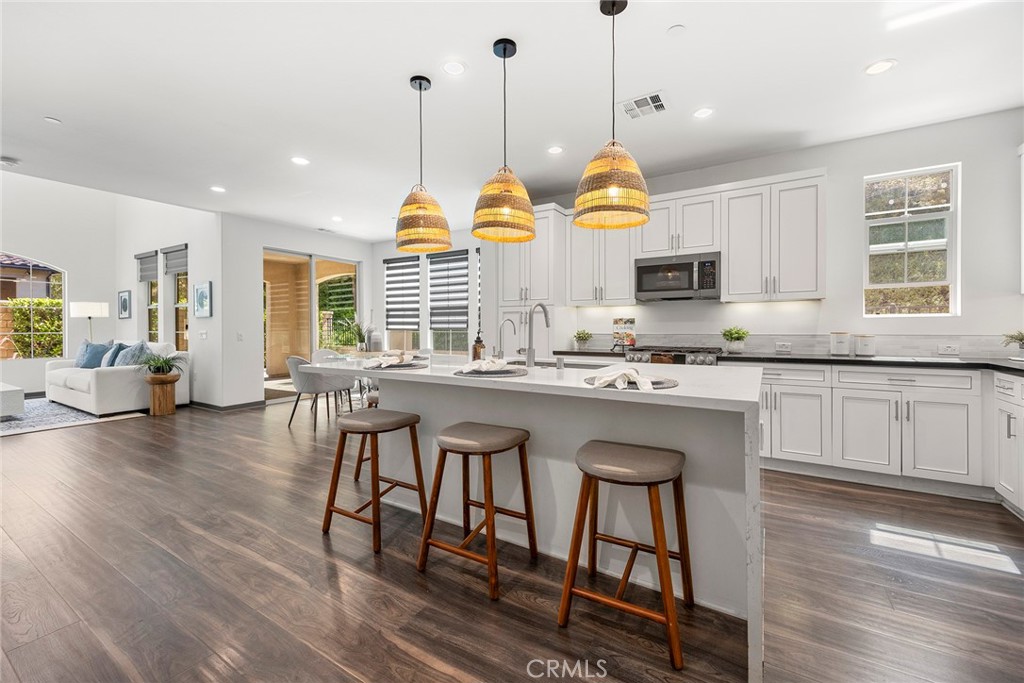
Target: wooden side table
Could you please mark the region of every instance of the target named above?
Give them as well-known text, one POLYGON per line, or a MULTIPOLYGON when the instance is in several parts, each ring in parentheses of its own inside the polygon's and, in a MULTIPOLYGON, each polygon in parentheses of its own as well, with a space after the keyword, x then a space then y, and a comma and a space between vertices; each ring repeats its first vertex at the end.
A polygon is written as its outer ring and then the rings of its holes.
POLYGON ((163 374, 145 374, 145 380, 151 387, 151 396, 150 415, 155 416, 175 415, 175 383, 182 377, 178 372, 163 374))

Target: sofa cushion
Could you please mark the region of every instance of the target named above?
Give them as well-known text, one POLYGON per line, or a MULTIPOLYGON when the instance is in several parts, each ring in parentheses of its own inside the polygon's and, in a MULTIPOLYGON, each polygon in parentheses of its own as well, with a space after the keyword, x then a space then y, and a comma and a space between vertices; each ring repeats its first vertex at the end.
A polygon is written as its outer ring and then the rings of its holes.
POLYGON ((100 367, 114 367, 117 356, 128 347, 124 344, 119 342, 115 342, 103 357, 100 367))
POLYGON ((70 373, 66 376, 66 388, 84 393, 90 393, 91 385, 91 381, 94 373, 81 370, 70 373))
POLYGON ((86 355, 90 342, 83 339, 79 347, 75 357, 74 363, 74 367, 81 367, 85 360, 86 355))
POLYGON ((66 386, 67 375, 81 371, 77 368, 61 368, 47 372, 45 376, 47 385, 51 386, 62 387, 66 386))
POLYGON ((146 342, 141 341, 123 350, 117 356, 113 366, 117 367, 140 364, 142 359, 151 353, 146 342))
POLYGON ((111 347, 105 344, 99 344, 87 343, 83 360, 79 366, 76 363, 76 367, 88 369, 92 369, 100 367, 104 356, 110 349, 111 347))

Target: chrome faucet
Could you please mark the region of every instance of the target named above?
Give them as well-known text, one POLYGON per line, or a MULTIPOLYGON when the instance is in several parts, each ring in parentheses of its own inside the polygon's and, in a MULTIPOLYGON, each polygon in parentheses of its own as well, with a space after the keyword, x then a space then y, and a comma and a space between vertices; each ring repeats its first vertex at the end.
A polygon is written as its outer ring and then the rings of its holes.
POLYGON ((526 351, 526 367, 534 367, 536 354, 534 344, 534 324, 533 319, 537 309, 540 308, 543 313, 545 326, 550 329, 550 318, 548 308, 542 303, 536 303, 531 309, 527 317, 528 333, 528 345, 526 351))
POLYGON ((499 328, 497 356, 499 359, 504 357, 503 338, 502 333, 504 324, 507 323, 511 324, 513 335, 516 335, 516 327, 514 322, 510 318, 506 318, 500 323, 499 328))

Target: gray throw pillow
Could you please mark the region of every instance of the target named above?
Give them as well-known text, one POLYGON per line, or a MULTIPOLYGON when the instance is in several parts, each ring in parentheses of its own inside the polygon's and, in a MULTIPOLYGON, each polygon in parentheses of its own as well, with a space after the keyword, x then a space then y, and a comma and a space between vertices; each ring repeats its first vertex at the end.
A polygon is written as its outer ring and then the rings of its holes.
POLYGON ((123 350, 118 354, 114 363, 115 367, 135 365, 139 365, 142 359, 150 353, 149 349, 145 341, 141 341, 123 350))
POLYGON ((79 368, 83 366, 90 342, 87 340, 83 340, 76 354, 74 362, 74 367, 79 368))
POLYGON ((116 359, 120 352, 128 348, 125 344, 118 342, 112 344, 107 352, 103 357, 100 367, 114 367, 116 359))
POLYGON ((92 369, 100 367, 104 356, 111 348, 104 344, 96 344, 88 343, 82 363, 79 367, 87 369, 92 369))

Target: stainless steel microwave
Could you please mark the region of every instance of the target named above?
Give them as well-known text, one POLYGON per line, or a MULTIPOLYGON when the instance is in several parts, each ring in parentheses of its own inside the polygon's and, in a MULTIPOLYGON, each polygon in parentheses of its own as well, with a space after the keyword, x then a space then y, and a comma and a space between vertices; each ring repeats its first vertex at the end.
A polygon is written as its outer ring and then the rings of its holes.
POLYGON ((635 300, 642 301, 676 300, 693 299, 719 299, 721 294, 720 281, 720 252, 642 259, 635 260, 635 300))

